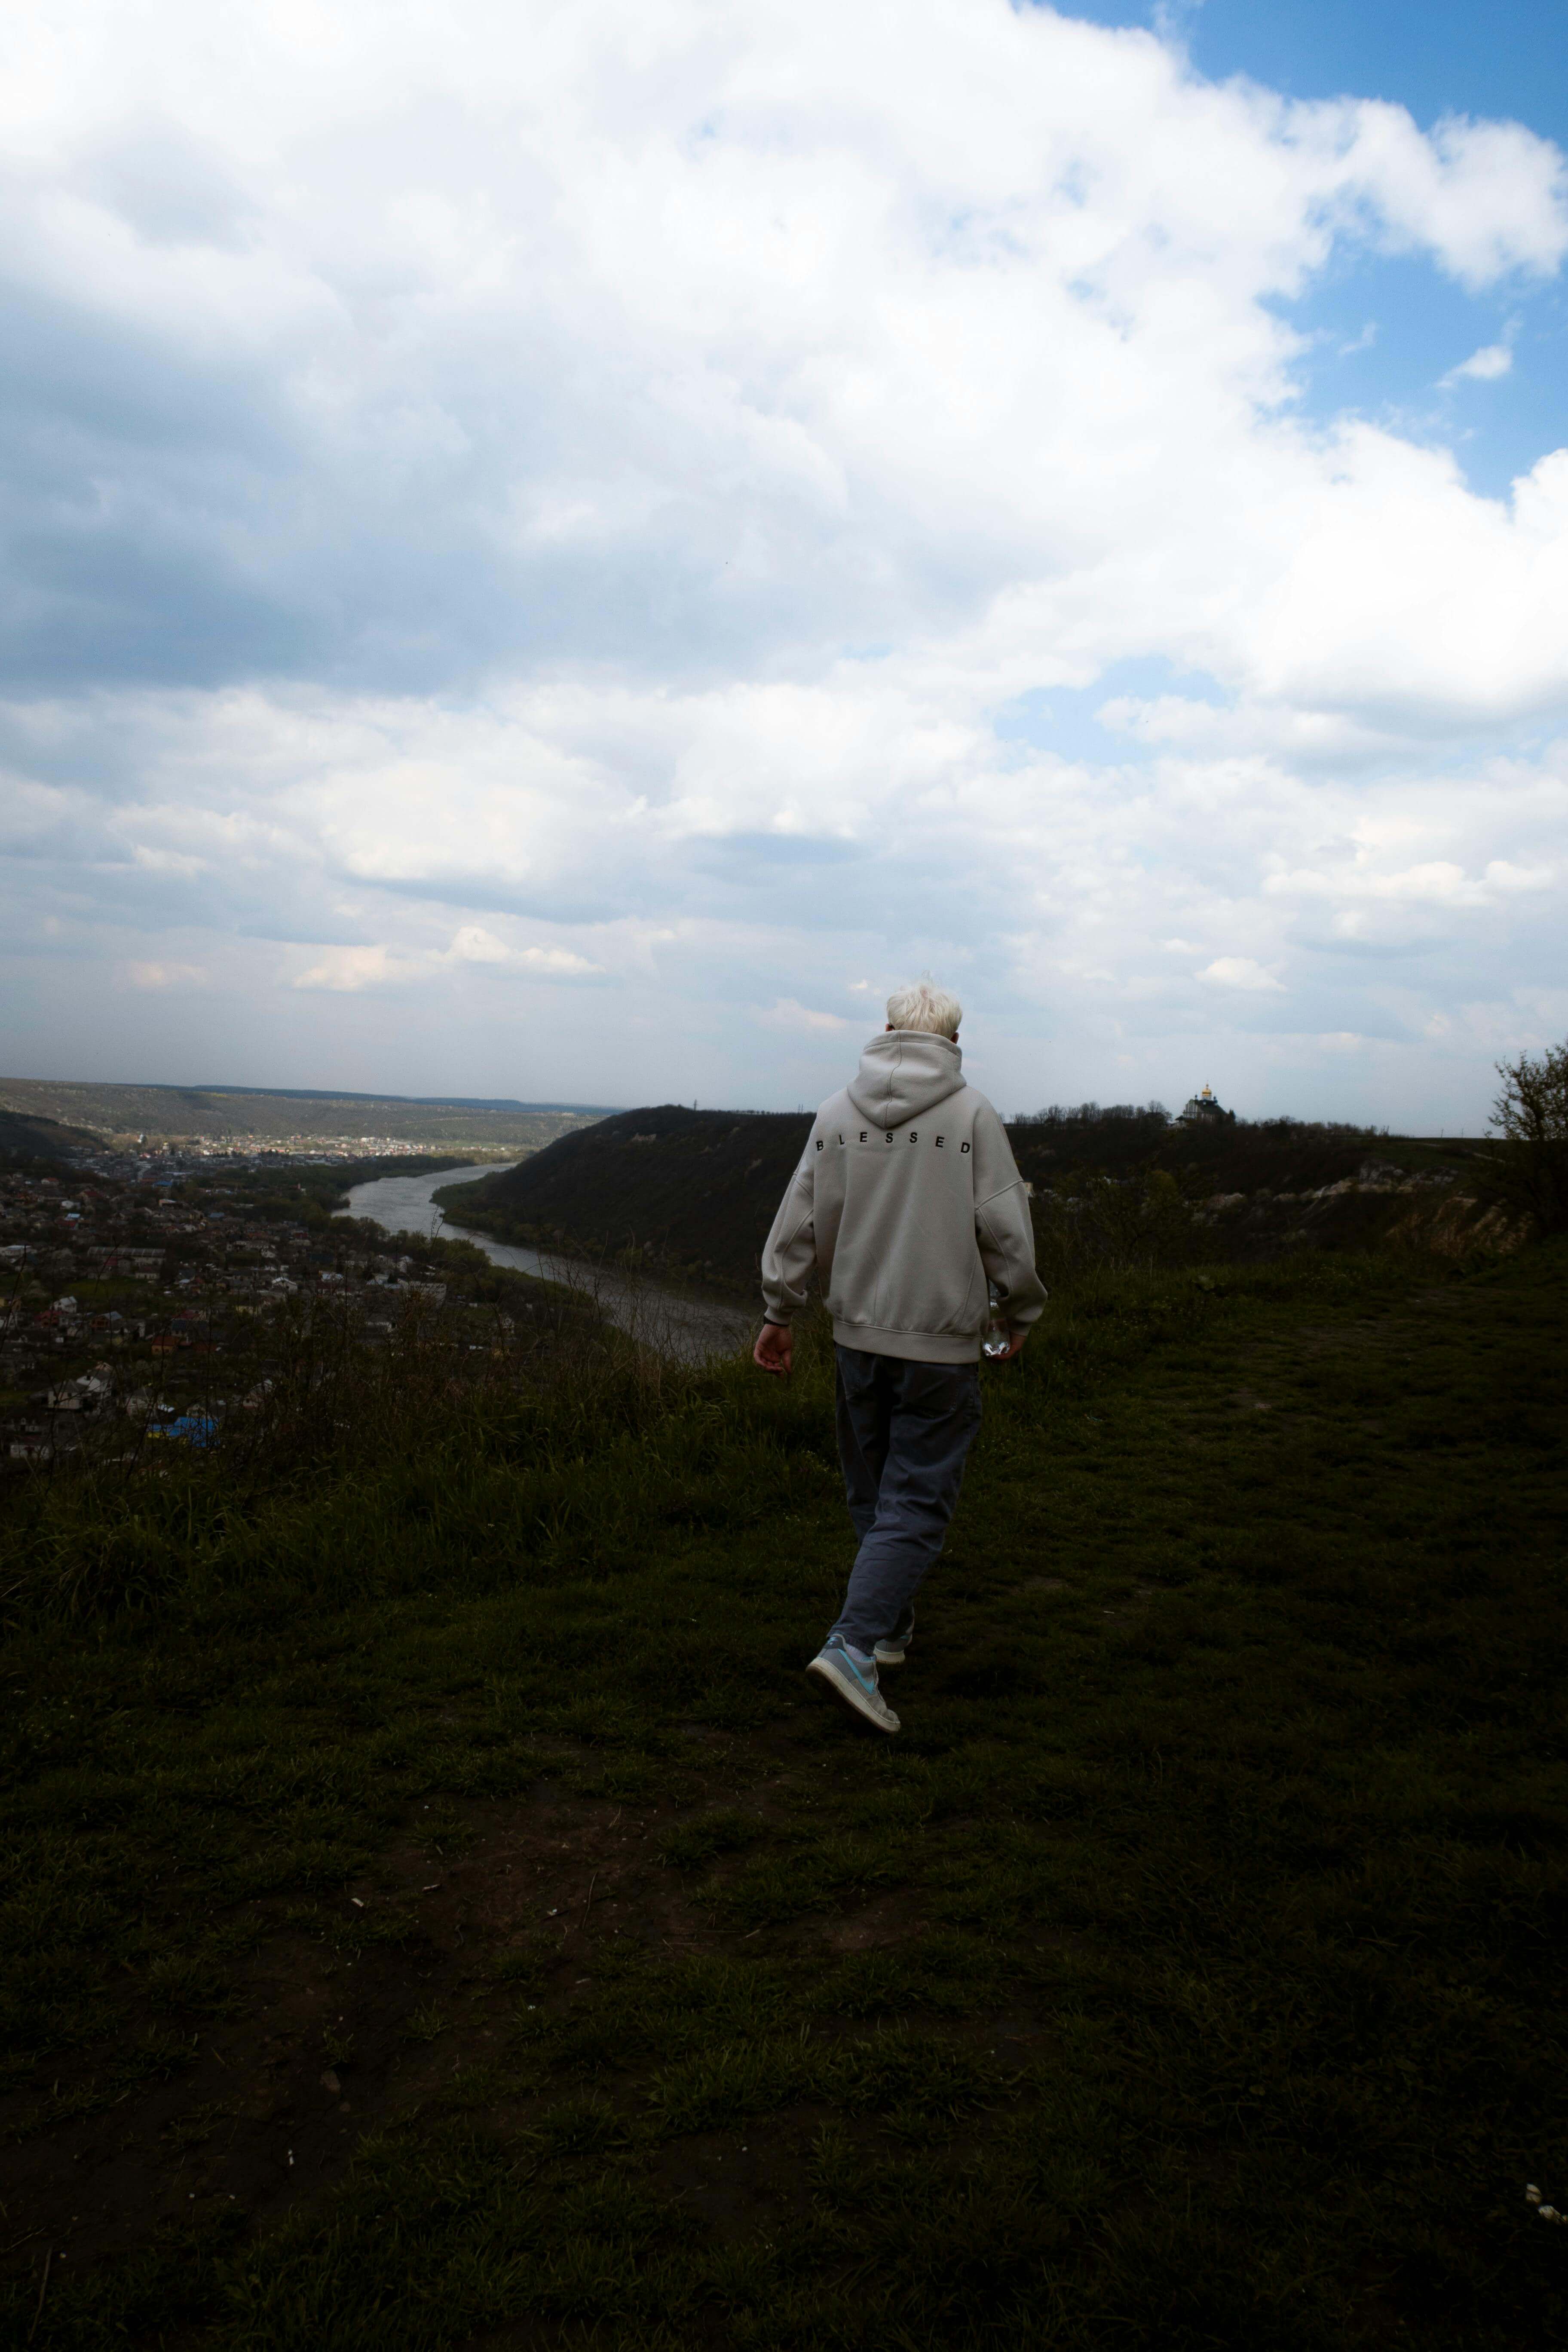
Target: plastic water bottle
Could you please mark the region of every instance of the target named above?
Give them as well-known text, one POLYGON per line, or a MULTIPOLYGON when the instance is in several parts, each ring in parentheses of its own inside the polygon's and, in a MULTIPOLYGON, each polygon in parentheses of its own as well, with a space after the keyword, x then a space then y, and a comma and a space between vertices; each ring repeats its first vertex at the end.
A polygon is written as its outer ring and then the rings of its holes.
POLYGON ((989 1318, 987 1329, 982 1343, 982 1355, 985 1360, 995 1360, 1006 1357, 1012 1343, 1012 1334, 1002 1312, 998 1293, 994 1283, 988 1286, 989 1318))

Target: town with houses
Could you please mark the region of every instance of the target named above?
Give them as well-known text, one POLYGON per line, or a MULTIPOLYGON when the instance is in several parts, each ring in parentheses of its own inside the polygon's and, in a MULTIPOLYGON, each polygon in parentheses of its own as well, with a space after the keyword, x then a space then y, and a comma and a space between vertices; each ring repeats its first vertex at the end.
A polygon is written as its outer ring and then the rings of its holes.
POLYGON ((274 1366, 321 1304, 331 1302, 371 1344, 387 1338, 403 1312, 438 1309, 454 1349, 493 1344, 497 1319, 527 1331, 552 1303, 550 1286, 487 1264, 470 1244, 398 1236, 342 1214, 350 1187, 369 1179, 513 1161, 594 1118, 592 1107, 512 1102, 9 1078, 0 1080, 0 1475, 141 1450, 147 1444, 211 1444, 228 1416, 259 1402, 274 1366))
MULTIPOLYGON (((316 1145, 294 1154, 278 1149, 239 1154, 200 1142, 171 1150, 79 1152, 68 1168, 21 1167, 0 1174, 0 1474, 22 1472, 86 1452, 110 1453, 150 1441, 210 1444, 227 1414, 260 1402, 268 1327, 323 1299, 352 1306, 358 1332, 372 1343, 389 1336, 398 1313, 416 1301, 437 1309, 447 1301, 453 1262, 470 1256, 460 1245, 385 1235, 368 1224, 333 1216, 350 1183, 386 1171, 384 1160, 450 1166, 397 1143, 363 1156, 316 1145)), ((502 1286, 521 1293, 525 1279, 512 1276, 502 1286)), ((494 1295, 493 1271, 478 1286, 494 1295)))

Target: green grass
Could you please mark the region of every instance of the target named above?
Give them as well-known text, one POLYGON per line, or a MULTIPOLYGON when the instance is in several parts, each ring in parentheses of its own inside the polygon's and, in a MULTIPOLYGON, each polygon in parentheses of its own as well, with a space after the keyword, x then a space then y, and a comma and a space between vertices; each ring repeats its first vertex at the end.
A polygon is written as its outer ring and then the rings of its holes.
POLYGON ((362 2346, 1017 2347, 1312 2352, 1390 2339, 1485 2352, 1554 2341, 1568 2321, 1563 2239, 1524 2203, 1525 2182, 1568 2205, 1558 1980, 1564 1917, 1564 1247, 1555 1244, 1459 1277, 1376 1256, 1083 1283, 987 1397, 987 1418, 946 1556, 921 1598, 914 1659, 889 1685, 907 1729, 880 1744, 817 1702, 799 1671, 830 1619, 848 1559, 820 1331, 788 1391, 735 1369, 639 1377, 621 1358, 521 1401, 480 1400, 411 1444, 350 1432, 302 1466, 193 1463, 158 1484, 42 1495, 13 1526, 0 1995, 13 2059, 0 2191, 11 2233, 0 2327, 26 2338, 48 2244, 60 2245, 33 2343, 340 2352, 362 2346), (144 2212, 95 2263, 90 2180, 114 2147, 147 2174, 144 2212), (156 1576, 60 1580, 65 1554, 87 1542, 159 1557, 156 1576), (325 2147, 323 2067, 340 2068, 351 2119, 309 2180, 281 2173, 282 2147, 325 2147), (290 2064, 281 2107, 254 2086, 290 2064))

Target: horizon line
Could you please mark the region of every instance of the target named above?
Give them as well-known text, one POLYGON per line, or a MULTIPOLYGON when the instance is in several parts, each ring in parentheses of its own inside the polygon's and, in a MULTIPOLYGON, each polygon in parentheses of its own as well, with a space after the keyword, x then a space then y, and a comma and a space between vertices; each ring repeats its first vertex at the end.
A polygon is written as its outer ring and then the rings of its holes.
POLYGON ((395 1103, 419 1108, 511 1112, 589 1112, 605 1115, 635 1106, 557 1102, 524 1102, 515 1098, 420 1097, 391 1093, 334 1089, 120 1080, 98 1080, 0 1076, 0 1086, 74 1087, 190 1095, 237 1096, 289 1100, 395 1103))

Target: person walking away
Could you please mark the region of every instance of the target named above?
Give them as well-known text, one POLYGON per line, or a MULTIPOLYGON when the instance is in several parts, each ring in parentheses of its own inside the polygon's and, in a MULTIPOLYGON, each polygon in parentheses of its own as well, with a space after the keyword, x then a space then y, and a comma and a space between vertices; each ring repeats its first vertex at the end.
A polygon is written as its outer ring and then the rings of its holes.
POLYGON ((1047 1297, 1036 1272, 1028 1199, 996 1111, 963 1077, 957 1037, 963 1009, 953 997, 924 980, 890 996, 886 1031, 868 1043, 852 1083, 822 1105, 769 1235, 761 1264, 765 1318, 752 1354, 763 1371, 787 1377, 792 1365, 792 1318, 803 1308, 814 1268, 833 1322, 836 1354, 836 1418, 848 1508, 858 1544, 841 1614, 808 1669, 860 1717, 890 1735, 900 1723, 879 1692, 879 1671, 905 1662, 912 1638, 914 1593, 941 1551, 981 1414, 978 1365, 994 1286, 1009 1334, 1004 1362, 1018 1355, 1047 1297))

